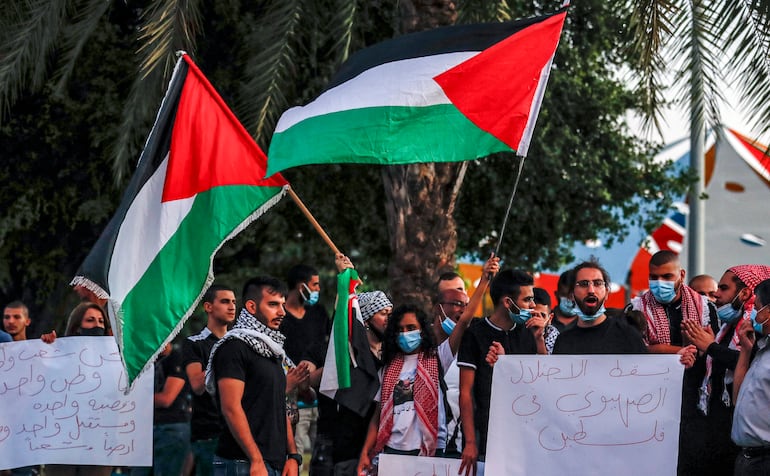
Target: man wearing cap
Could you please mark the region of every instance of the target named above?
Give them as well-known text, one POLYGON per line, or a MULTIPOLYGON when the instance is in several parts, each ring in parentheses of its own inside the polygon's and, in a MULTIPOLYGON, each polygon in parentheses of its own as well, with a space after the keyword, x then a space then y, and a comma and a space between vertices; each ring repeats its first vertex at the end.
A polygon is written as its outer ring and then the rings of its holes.
POLYGON ((761 281, 770 277, 770 267, 762 265, 740 265, 729 268, 720 279, 715 295, 720 328, 715 335, 710 329, 705 329, 688 322, 683 323, 683 335, 697 347, 700 353, 706 354, 706 374, 701 384, 700 392, 699 409, 704 413, 708 431, 702 432, 695 436, 703 453, 701 468, 708 468, 715 474, 730 474, 739 449, 730 439, 733 415, 733 374, 739 359, 739 340, 736 329, 744 316, 748 318, 754 306, 754 289, 761 281))
POLYGON ((770 280, 764 280, 754 287, 756 298, 750 319, 742 322, 738 329, 740 356, 735 369, 733 395, 736 401, 731 437, 736 444, 741 447, 740 453, 735 460, 734 471, 735 476, 758 476, 770 473, 770 413, 766 410, 770 399, 770 353, 768 353, 770 328, 770 280), (752 359, 753 349, 757 351, 752 359))
MULTIPOLYGON (((310 467, 310 475, 323 476, 355 474, 355 470, 366 436, 370 420, 375 407, 372 400, 374 393, 366 400, 367 410, 358 412, 319 392, 318 397, 319 416, 317 425, 318 431, 310 467)), ((366 355, 357 352, 359 368, 372 368, 378 370, 381 366, 381 348, 385 330, 393 305, 385 293, 381 291, 359 293, 357 297, 370 352, 366 355), (367 358, 372 360, 364 362, 367 358)), ((307 355, 316 385, 319 380, 325 362, 327 350, 325 344, 309 350, 307 355)), ((353 267, 348 258, 343 255, 338 255, 336 261, 339 271, 353 267)), ((351 394, 366 393, 361 389, 356 387, 358 381, 353 377, 351 389, 346 389, 348 399, 351 394)), ((359 321, 354 320, 354 326, 359 321)))

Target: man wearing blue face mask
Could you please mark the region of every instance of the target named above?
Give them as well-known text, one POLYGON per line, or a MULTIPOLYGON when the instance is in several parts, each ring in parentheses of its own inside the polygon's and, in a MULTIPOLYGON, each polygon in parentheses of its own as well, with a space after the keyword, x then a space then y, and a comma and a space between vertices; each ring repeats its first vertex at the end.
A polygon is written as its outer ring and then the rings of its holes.
POLYGON ((576 325, 566 329, 558 335, 553 354, 629 354, 646 353, 647 350, 641 335, 638 330, 630 325, 624 317, 608 318, 604 304, 609 293, 610 276, 596 260, 581 262, 574 269, 571 297, 575 303, 575 311, 578 317, 576 325))
MULTIPOLYGON (((297 363, 310 359, 306 352, 327 342, 330 329, 330 319, 324 307, 318 302, 321 288, 318 270, 313 267, 303 264, 299 264, 292 267, 287 274, 287 286, 289 290, 286 299, 285 306, 286 314, 280 327, 280 331, 286 338, 284 345, 285 352, 293 362, 297 363)), ((295 436, 296 445, 300 453, 310 451, 314 442, 316 432, 315 428, 318 417, 318 407, 312 403, 308 405, 300 401, 299 420, 296 425, 295 436)))
POLYGON ((761 265, 740 265, 729 268, 720 279, 715 295, 720 327, 716 334, 687 321, 683 325, 683 333, 701 352, 706 354, 706 375, 701 383, 699 409, 706 414, 709 430, 697 436, 704 456, 700 460, 703 468, 711 468, 714 474, 730 474, 738 451, 730 439, 730 433, 733 416, 733 374, 739 358, 739 342, 736 330, 744 314, 747 318, 754 304, 754 289, 759 282, 770 277, 770 267, 761 265))
POLYGON ((524 271, 508 269, 499 273, 490 283, 490 294, 495 307, 493 314, 482 319, 474 319, 463 338, 456 363, 460 369, 460 409, 464 442, 462 455, 461 474, 475 474, 476 462, 485 455, 492 381, 492 368, 486 361, 486 355, 493 344, 501 345, 504 354, 547 354, 543 334, 545 319, 531 315, 531 310, 535 308, 533 278, 524 271))
POLYGON ((557 288, 554 293, 556 300, 553 310, 554 317, 552 324, 559 332, 563 331, 566 327, 575 323, 577 319, 577 315, 575 311, 575 304, 571 297, 571 284, 574 280, 574 270, 570 269, 561 273, 557 283, 557 288))
POLYGON ((741 446, 741 451, 735 460, 734 471, 735 476, 750 476, 768 474, 770 470, 770 414, 767 409, 770 398, 770 355, 768 351, 770 324, 770 280, 764 280, 755 287, 754 292, 756 296, 750 320, 743 321, 738 329, 740 356, 735 369, 733 395, 736 403, 731 436, 736 445, 741 446))
POLYGON ((701 410, 701 385, 707 373, 705 355, 699 355, 696 347, 682 332, 690 326, 704 329, 709 328, 712 333, 717 333, 717 317, 716 308, 708 299, 685 284, 685 271, 681 267, 677 253, 663 249, 652 256, 649 263, 649 291, 632 300, 632 309, 643 312, 647 325, 645 339, 650 353, 677 353, 688 368, 685 370, 682 391, 682 405, 680 423, 679 456, 677 472, 678 476, 713 474, 705 462, 704 450, 701 446, 703 434, 710 431, 710 423, 701 410))

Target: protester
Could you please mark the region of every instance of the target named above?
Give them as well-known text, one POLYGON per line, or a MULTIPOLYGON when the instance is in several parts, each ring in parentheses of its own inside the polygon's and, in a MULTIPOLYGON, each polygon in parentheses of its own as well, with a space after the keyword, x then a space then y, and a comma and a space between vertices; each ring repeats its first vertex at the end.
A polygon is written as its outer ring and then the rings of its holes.
POLYGON ((154 365, 155 376, 153 401, 154 405, 153 426, 153 460, 152 467, 132 467, 130 476, 176 476, 186 474, 183 470, 191 454, 190 437, 190 421, 191 411, 189 403, 190 393, 183 366, 181 353, 173 348, 169 342, 164 348, 154 365))
POLYGON ((553 308, 554 318, 551 324, 560 332, 568 326, 576 321, 577 317, 575 311, 575 304, 570 297, 571 293, 570 284, 574 279, 572 275, 573 270, 569 269, 560 274, 557 284, 557 288, 554 293, 557 304, 553 308))
POLYGON ((717 311, 720 327, 716 335, 708 328, 704 328, 687 321, 683 322, 683 335, 695 345, 699 351, 707 355, 706 372, 700 387, 699 408, 704 415, 704 431, 692 434, 703 455, 698 460, 698 469, 704 473, 718 475, 731 474, 739 448, 731 442, 730 435, 733 416, 732 393, 733 373, 739 358, 739 341, 735 331, 743 316, 748 316, 753 308, 754 300, 754 289, 759 282, 770 277, 770 267, 759 265, 741 265, 732 267, 725 271, 715 292, 717 311))
POLYGON ((212 285, 205 292, 202 301, 203 309, 207 317, 207 324, 199 333, 188 337, 183 342, 182 347, 183 365, 192 393, 191 442, 191 448, 194 458, 196 476, 210 476, 213 470, 213 458, 222 429, 220 414, 212 397, 205 389, 205 372, 213 346, 222 338, 235 320, 236 306, 236 298, 233 290, 223 285, 212 285))
POLYGON ((446 437, 445 420, 444 393, 439 381, 442 376, 442 369, 448 368, 454 357, 448 344, 437 350, 427 314, 416 306, 404 305, 395 309, 386 329, 383 347, 383 360, 382 385, 375 399, 379 403, 372 417, 358 464, 357 473, 370 470, 372 466, 372 459, 381 452, 399 454, 434 456, 437 449, 443 449, 445 442, 440 439, 441 433, 446 437))
MULTIPOLYGON (((379 387, 377 372, 382 366, 382 341, 393 306, 390 300, 383 291, 372 291, 358 294, 357 299, 364 328, 360 343, 358 339, 361 328, 358 319, 352 319, 352 349, 357 365, 351 372, 351 387, 342 391, 338 391, 334 399, 318 393, 319 410, 318 431, 309 472, 311 476, 358 476, 356 470, 361 452, 375 407, 373 398, 379 387)), ((316 346, 310 353, 310 360, 313 365, 313 379, 316 386, 320 380, 327 352, 327 345, 316 346)), ((334 259, 340 273, 353 266, 349 258, 339 253, 334 259)))
POLYGON ((495 307, 492 315, 484 318, 473 321, 463 338, 457 360, 457 364, 460 369, 460 410, 464 440, 461 470, 465 474, 475 474, 477 459, 483 459, 485 454, 492 380, 492 367, 487 364, 485 359, 490 347, 497 342, 506 354, 547 354, 543 334, 544 319, 531 316, 531 310, 535 308, 533 290, 533 278, 528 274, 519 270, 504 270, 494 277, 490 285, 490 294, 495 307))
MULTIPOLYGON (((286 338, 284 346, 287 355, 295 364, 307 359, 307 351, 328 340, 330 321, 327 311, 319 302, 321 288, 318 270, 302 263, 292 267, 287 274, 288 293, 285 306, 286 314, 279 330, 286 338)), ((318 413, 317 405, 312 397, 309 402, 298 401, 297 423, 295 425, 295 441, 298 452, 303 453, 311 451, 316 437, 318 413)))
POLYGON ((689 281, 688 285, 698 293, 707 297, 712 302, 716 302, 717 289, 718 289, 716 280, 711 276, 706 274, 702 274, 694 277, 689 281))
MULTIPOLYGON (((68 319, 65 332, 65 336, 97 336, 112 335, 109 320, 104 310, 100 305, 90 302, 82 302, 73 309, 68 319)), ((47 343, 53 343, 57 336, 55 330, 41 336, 41 340, 47 343)))
POLYGON ((303 457, 297 453, 290 421, 286 414, 286 376, 284 368, 293 365, 283 350, 284 336, 278 331, 285 314, 284 306, 287 289, 283 283, 271 277, 258 277, 248 280, 243 289, 243 307, 233 326, 212 349, 206 377, 206 389, 215 395, 226 424, 218 443, 214 460, 214 476, 228 476, 245 474, 274 476, 281 475, 297 476, 303 457))
POLYGON ((5 305, 3 317, 3 329, 12 337, 13 341, 22 341, 27 339, 27 329, 31 323, 27 306, 22 301, 13 301, 5 305))
POLYGON ((533 316, 542 318, 545 322, 544 331, 544 337, 547 353, 551 355, 556 341, 560 333, 558 329, 552 324, 553 313, 551 307, 551 299, 546 290, 542 288, 534 287, 533 292, 535 307, 532 311, 533 316))
POLYGON ((740 354, 734 375, 733 396, 736 402, 731 435, 733 442, 741 448, 740 453, 735 460, 734 469, 735 476, 756 476, 770 474, 770 414, 767 410, 770 399, 770 355, 768 351, 770 328, 770 279, 765 279, 753 289, 756 296, 750 319, 742 322, 738 329, 740 354), (752 354, 756 347, 756 355, 752 358, 752 354))
MULTIPOLYGON (((628 324, 624 317, 609 318, 606 313, 605 302, 609 294, 610 275, 597 261, 584 261, 576 266, 571 275, 574 280, 571 286, 571 297, 575 304, 575 311, 578 318, 576 325, 568 328, 559 334, 554 349, 553 354, 637 354, 646 353, 647 349, 641 335, 636 328, 628 324)), ((687 354, 690 359, 694 360, 694 354, 687 354)))
MULTIPOLYGON (((493 255, 484 264, 479 282, 470 300, 464 292, 452 288, 439 292, 433 299, 434 304, 433 308, 434 318, 433 327, 439 347, 449 345, 453 355, 456 356, 465 332, 472 321, 474 311, 481 302, 490 280, 499 272, 499 258, 493 255)), ((445 398, 444 406, 446 413, 446 446, 443 453, 445 457, 460 458, 462 448, 462 428, 460 424, 459 385, 459 369, 454 358, 452 364, 444 371, 444 382, 447 387, 443 389, 445 398)))
POLYGON ((697 347, 683 336, 683 322, 692 321, 698 327, 705 328, 710 327, 712 332, 716 333, 717 319, 716 307, 705 296, 701 295, 685 284, 685 271, 681 266, 677 254, 667 250, 654 253, 649 263, 649 291, 632 300, 630 307, 643 313, 647 322, 647 332, 644 337, 650 353, 666 353, 679 354, 683 362, 691 362, 690 353, 697 357, 691 367, 685 370, 682 391, 682 405, 680 423, 679 458, 677 471, 679 476, 692 475, 702 476, 708 469, 703 467, 699 435, 709 431, 709 423, 700 409, 700 393, 701 385, 706 374, 706 359, 704 355, 697 356, 697 347))

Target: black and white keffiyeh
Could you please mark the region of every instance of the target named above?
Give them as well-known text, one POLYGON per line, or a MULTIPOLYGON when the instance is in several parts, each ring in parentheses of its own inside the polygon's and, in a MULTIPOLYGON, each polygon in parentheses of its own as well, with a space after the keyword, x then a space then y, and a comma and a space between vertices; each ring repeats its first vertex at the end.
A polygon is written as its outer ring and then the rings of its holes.
POLYGON ((212 365, 215 352, 225 342, 231 339, 239 339, 243 341, 259 355, 269 358, 280 358, 285 369, 291 368, 295 366, 285 353, 283 346, 286 337, 277 330, 272 330, 263 324, 245 309, 242 309, 232 329, 225 334, 212 348, 206 370, 205 379, 206 390, 214 396, 216 389, 216 382, 212 365))

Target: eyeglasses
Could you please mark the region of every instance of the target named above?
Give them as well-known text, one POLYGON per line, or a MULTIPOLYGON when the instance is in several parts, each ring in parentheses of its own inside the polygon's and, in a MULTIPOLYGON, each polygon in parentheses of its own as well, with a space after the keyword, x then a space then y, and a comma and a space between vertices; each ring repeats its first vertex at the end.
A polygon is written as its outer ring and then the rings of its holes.
POLYGON ((450 301, 446 302, 441 302, 442 305, 450 305, 456 307, 463 307, 461 308, 467 307, 467 303, 459 301, 450 301))
POLYGON ((595 279, 597 280, 581 280, 576 282, 576 286, 582 288, 587 288, 591 285, 592 285, 597 288, 604 287, 606 283, 604 282, 606 281, 599 279, 595 279))

